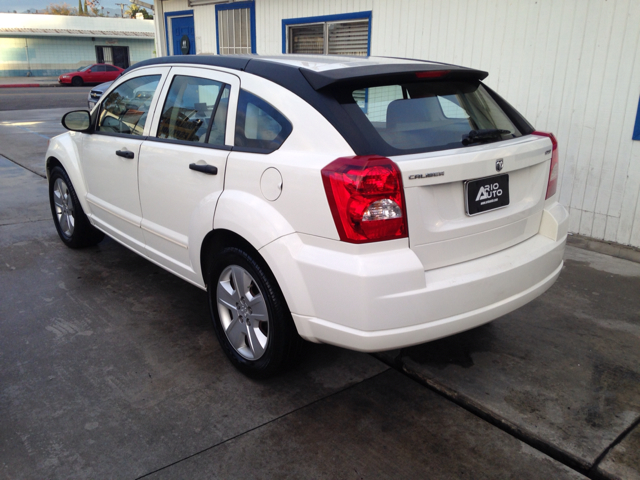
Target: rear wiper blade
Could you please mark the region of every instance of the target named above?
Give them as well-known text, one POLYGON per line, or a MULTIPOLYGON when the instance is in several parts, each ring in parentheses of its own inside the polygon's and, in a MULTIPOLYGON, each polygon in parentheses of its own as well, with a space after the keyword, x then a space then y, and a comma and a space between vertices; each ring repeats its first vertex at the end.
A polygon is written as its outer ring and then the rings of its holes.
POLYGON ((472 130, 467 134, 462 135, 462 144, 466 146, 478 142, 495 138, 505 134, 511 134, 512 132, 508 130, 500 129, 481 129, 479 130, 472 130))

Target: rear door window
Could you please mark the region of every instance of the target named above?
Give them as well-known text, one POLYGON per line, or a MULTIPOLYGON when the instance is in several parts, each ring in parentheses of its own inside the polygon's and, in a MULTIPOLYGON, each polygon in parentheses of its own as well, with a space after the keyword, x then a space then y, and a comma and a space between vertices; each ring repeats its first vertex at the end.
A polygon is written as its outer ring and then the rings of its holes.
POLYGON ((156 136, 160 138, 215 145, 224 145, 224 136, 226 121, 226 114, 229 95, 229 87, 220 82, 204 78, 178 75, 174 78, 168 93, 162 112, 156 136))
POLYGON ((440 150, 466 146, 461 141, 472 131, 501 131, 484 138, 481 142, 503 140, 518 137, 523 135, 479 82, 449 82, 431 81, 398 85, 385 85, 356 89, 351 92, 351 98, 357 104, 362 115, 357 116, 356 121, 369 123, 386 144, 396 149, 414 152, 440 150))

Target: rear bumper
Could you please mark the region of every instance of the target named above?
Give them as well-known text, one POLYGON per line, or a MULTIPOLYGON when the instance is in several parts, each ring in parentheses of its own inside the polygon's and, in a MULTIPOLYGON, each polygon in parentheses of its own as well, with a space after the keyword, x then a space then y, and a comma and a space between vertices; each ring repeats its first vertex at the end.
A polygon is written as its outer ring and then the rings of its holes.
POLYGON ((315 342, 328 343, 359 351, 381 351, 423 343, 479 326, 519 308, 540 295, 552 285, 561 273, 566 236, 567 212, 562 206, 556 204, 544 212, 540 233, 510 248, 466 262, 426 271, 419 260, 404 241, 389 242, 385 251, 381 245, 369 251, 349 251, 352 247, 297 235, 285 237, 262 249, 270 265, 286 265, 274 271, 286 297, 299 333, 303 338, 315 342), (291 258, 291 265, 281 261, 286 257, 291 258), (273 254, 277 256, 278 262, 269 261, 273 254))
MULTIPOLYGON (((406 347, 435 340, 480 326, 523 306, 545 292, 557 279, 561 271, 563 264, 562 260, 555 270, 541 281, 526 290, 499 301, 478 309, 442 319, 402 328, 392 328, 387 330, 369 331, 358 330, 316 318, 293 315, 294 321, 301 335, 308 340, 316 342, 332 344, 358 351, 369 352, 381 351, 406 347)), ((422 303, 419 298, 416 303, 422 303)))

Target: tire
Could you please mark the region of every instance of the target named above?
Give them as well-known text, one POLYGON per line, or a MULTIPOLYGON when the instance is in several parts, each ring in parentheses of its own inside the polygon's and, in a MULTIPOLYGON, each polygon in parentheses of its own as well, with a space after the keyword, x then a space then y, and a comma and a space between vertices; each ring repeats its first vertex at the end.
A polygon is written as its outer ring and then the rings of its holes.
POLYGON ((302 348, 303 341, 296 331, 290 311, 273 275, 260 256, 236 247, 226 247, 214 259, 209 270, 208 287, 210 309, 215 332, 224 352, 235 367, 248 376, 255 378, 266 378, 281 372, 291 365, 298 358, 302 348))
POLYGON ((83 79, 81 77, 75 76, 77 77, 73 77, 72 80, 71 84, 74 86, 82 86, 84 83, 83 79))
POLYGON ((97 244, 104 238, 104 234, 91 225, 82 208, 72 184, 65 170, 58 166, 52 169, 49 181, 49 198, 53 218, 56 229, 63 243, 71 248, 81 248, 97 244))

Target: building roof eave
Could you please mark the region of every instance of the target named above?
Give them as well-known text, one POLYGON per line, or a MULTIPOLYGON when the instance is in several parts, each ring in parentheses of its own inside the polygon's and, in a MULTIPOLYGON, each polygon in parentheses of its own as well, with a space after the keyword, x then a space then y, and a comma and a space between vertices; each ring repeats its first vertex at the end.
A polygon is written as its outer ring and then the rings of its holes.
POLYGON ((96 30, 83 30, 61 29, 20 28, 0 28, 0 36, 55 36, 78 37, 98 37, 123 38, 154 39, 154 32, 149 32, 112 31, 96 30))

